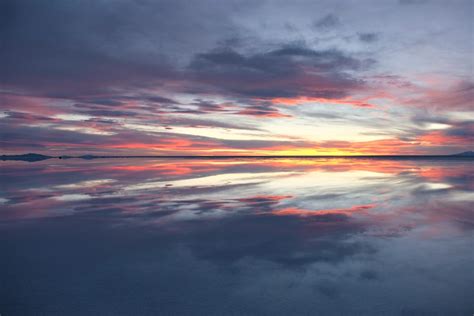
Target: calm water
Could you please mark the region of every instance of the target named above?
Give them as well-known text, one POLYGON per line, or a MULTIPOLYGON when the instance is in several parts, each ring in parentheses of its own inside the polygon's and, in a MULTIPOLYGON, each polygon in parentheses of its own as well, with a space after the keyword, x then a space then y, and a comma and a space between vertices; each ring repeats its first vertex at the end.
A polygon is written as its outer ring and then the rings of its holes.
POLYGON ((0 229, 0 312, 2 316, 17 315, 472 315, 474 311, 474 177, 474 161, 439 161, 319 159, 227 160, 222 161, 113 159, 88 161, 72 159, 35 162, 2 162, 0 229))

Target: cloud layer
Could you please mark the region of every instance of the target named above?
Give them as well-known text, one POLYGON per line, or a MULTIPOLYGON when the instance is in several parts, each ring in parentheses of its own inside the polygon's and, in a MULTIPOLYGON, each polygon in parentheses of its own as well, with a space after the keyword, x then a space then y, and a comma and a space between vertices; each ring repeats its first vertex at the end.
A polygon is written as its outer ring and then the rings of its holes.
POLYGON ((244 153, 303 153, 307 154, 330 153, 446 153, 471 149, 473 116, 472 46, 467 45, 472 34, 467 13, 472 7, 472 1, 458 1, 451 6, 438 1, 407 1, 379 3, 364 1, 356 7, 345 1, 287 3, 283 1, 203 1, 198 4, 185 1, 79 1, 39 3, 35 1, 2 1, 0 32, 5 49, 0 50, 2 114, 0 120, 2 150, 9 152, 37 151, 114 152, 133 148, 135 153, 244 153), (419 12, 438 21, 436 26, 427 23, 420 25, 419 12), (361 20, 358 13, 370 8, 367 19, 361 20))

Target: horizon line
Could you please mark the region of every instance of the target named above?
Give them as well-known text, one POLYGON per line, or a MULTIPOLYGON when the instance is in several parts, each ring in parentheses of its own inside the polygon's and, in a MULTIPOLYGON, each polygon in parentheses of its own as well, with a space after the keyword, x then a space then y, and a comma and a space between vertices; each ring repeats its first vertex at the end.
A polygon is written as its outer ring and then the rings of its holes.
POLYGON ((17 154, 3 154, 0 156, 2 161, 9 160, 21 160, 36 161, 50 159, 83 159, 87 160, 98 159, 116 159, 125 158, 129 159, 138 158, 167 159, 247 159, 255 158, 264 159, 293 158, 378 158, 474 158, 474 151, 461 152, 463 153, 438 155, 408 154, 390 154, 382 155, 378 154, 350 155, 96 155, 92 154, 78 155, 64 155, 52 156, 35 153, 17 154))

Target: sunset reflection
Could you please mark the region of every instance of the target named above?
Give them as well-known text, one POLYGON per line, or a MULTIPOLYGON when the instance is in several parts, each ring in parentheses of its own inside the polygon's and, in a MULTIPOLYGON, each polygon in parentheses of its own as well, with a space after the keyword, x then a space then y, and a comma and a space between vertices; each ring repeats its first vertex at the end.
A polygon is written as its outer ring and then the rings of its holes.
MULTIPOLYGON (((314 297, 308 308, 325 310, 339 302, 351 310, 364 311, 355 301, 361 295, 383 293, 388 299, 378 298, 383 310, 401 312, 404 305, 419 306, 420 311, 451 310, 442 304, 444 293, 455 291, 451 296, 461 311, 468 310, 471 304, 467 294, 472 287, 472 243, 474 220, 472 192, 474 165, 471 161, 430 160, 342 159, 269 159, 209 160, 191 159, 175 160, 131 159, 44 161, 35 163, 5 162, 3 191, 0 200, 2 206, 0 229, 11 237, 8 243, 0 243, 2 253, 11 254, 6 267, 11 273, 6 282, 9 287, 26 287, 26 279, 13 282, 22 273, 40 282, 32 285, 35 290, 57 295, 61 290, 75 296, 77 277, 59 268, 59 272, 50 267, 53 258, 77 271, 90 274, 83 282, 91 282, 100 276, 113 284, 118 281, 114 266, 141 285, 138 291, 162 291, 167 285, 171 292, 208 290, 227 304, 243 304, 244 310, 265 308, 258 302, 266 296, 278 301, 289 288, 305 297, 314 297), (21 267, 34 257, 44 263, 35 270, 21 267), (227 293, 210 291, 213 282, 220 282, 227 293), (91 258, 99 264, 97 271, 83 262, 91 258), (175 282, 191 282, 187 289, 178 289, 175 282), (90 243, 108 250, 104 253, 94 248, 90 243), (12 255, 19 250, 26 258, 12 255), (399 303, 394 307, 390 305, 394 298, 399 303), (418 290, 411 287, 412 283, 418 284, 418 290), (427 297, 436 298, 428 304, 427 297), (38 241, 44 246, 36 249, 38 241)), ((55 302, 30 292, 29 299, 54 309, 55 302)), ((132 300, 123 302, 124 308, 134 308, 143 301, 134 295, 132 300)), ((165 302, 164 306, 174 313, 182 311, 179 303, 165 302)), ((16 299, 15 291, 6 294, 8 302, 16 299)), ((287 297, 288 304, 297 304, 299 298, 287 297)), ((98 299, 112 294, 94 292, 98 299)), ((301 305, 298 310, 302 313, 307 309, 301 305)))

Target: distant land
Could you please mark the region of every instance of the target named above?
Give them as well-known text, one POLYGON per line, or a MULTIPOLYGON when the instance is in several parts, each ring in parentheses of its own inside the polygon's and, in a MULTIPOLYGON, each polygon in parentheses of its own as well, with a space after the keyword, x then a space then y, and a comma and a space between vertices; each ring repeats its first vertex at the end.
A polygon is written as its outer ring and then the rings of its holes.
POLYGON ((474 151, 467 151, 465 152, 459 153, 457 154, 452 155, 454 156, 470 157, 474 157, 474 151))
POLYGON ((450 155, 348 155, 342 156, 320 155, 259 155, 237 156, 233 155, 225 156, 199 156, 181 155, 165 156, 135 155, 125 156, 103 155, 92 155, 70 156, 51 156, 34 153, 30 153, 17 155, 1 155, 0 160, 5 161, 20 161, 35 162, 50 159, 83 159, 87 160, 96 159, 115 159, 124 158, 128 159, 135 158, 162 159, 250 159, 254 158, 261 159, 292 158, 304 159, 315 158, 342 158, 365 159, 455 159, 459 158, 466 159, 474 159, 474 151, 468 151, 450 155))

